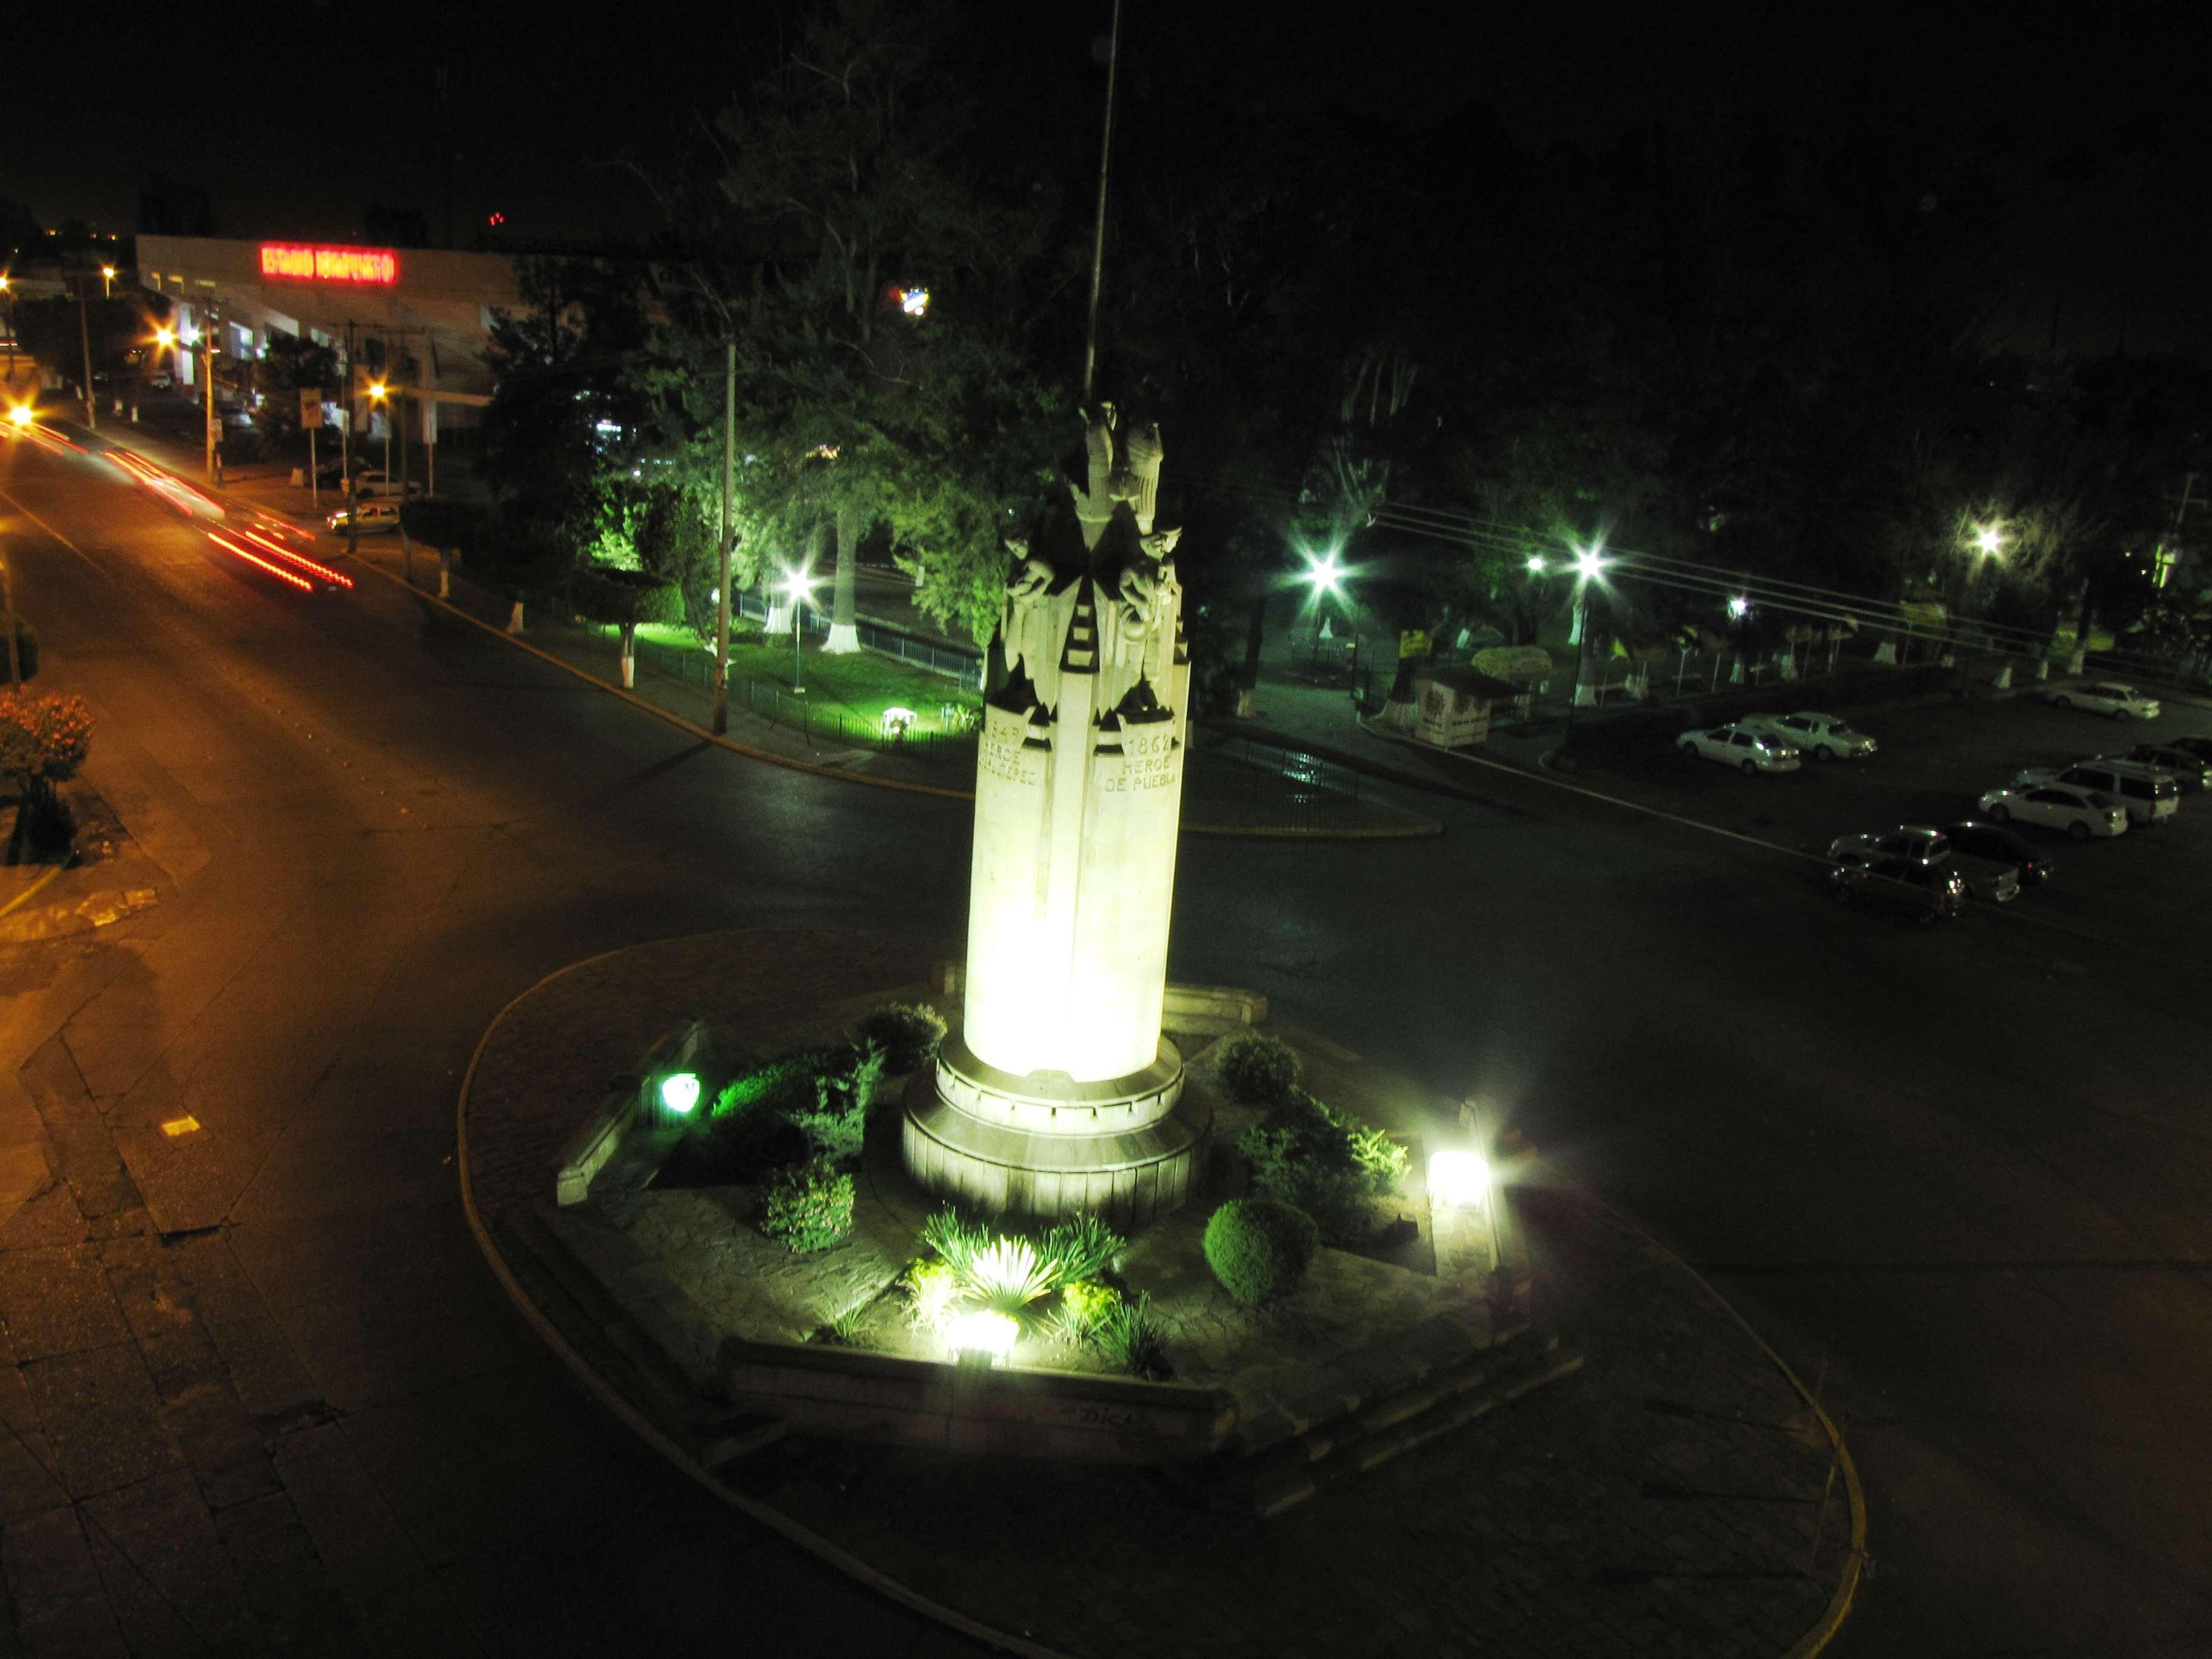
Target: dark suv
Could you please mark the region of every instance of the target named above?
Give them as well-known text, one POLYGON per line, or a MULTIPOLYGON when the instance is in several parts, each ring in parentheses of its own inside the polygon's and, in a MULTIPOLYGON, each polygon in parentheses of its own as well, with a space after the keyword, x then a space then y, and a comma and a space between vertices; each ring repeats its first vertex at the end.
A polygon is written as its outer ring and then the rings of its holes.
POLYGON ((2015 870, 2021 885, 2048 881, 2055 872, 2055 863, 2014 831, 1993 823, 1968 820, 1943 825, 1942 834, 1955 849, 1975 857, 2009 866, 2015 870))
POLYGON ((1947 862, 1885 857, 1863 864, 1839 863, 1830 871, 1831 896, 1841 905, 1865 902, 1898 908, 1924 927, 1958 915, 1968 903, 1964 877, 1947 862))

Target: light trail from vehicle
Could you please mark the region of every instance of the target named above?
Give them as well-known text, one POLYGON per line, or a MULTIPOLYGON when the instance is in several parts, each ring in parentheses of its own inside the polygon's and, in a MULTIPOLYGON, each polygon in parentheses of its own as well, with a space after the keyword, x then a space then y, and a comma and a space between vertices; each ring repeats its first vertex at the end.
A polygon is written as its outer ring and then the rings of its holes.
POLYGON ((279 544, 258 531, 240 527, 237 533, 247 540, 297 567, 308 571, 335 586, 350 590, 354 586, 353 579, 331 568, 279 544))
POLYGON ((312 592, 314 586, 308 580, 295 572, 275 564, 215 532, 206 532, 209 539, 225 550, 301 591, 312 592))

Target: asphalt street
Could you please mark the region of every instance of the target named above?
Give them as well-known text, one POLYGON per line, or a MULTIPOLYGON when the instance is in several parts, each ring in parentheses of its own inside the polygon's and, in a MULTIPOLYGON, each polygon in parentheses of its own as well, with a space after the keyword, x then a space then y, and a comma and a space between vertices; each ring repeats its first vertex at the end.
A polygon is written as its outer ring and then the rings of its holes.
MULTIPOLYGON (((873 925, 955 939, 965 917, 967 808, 764 768, 702 745, 373 579, 348 593, 301 594, 210 549, 200 526, 106 463, 18 443, 0 446, 0 527, 58 687, 86 694, 99 717, 89 777, 170 878, 158 906, 93 934, 2 950, 0 1148, 39 1145, 63 1180, 0 1194, 0 1296, 19 1469, 0 1472, 5 1570, 28 1652, 215 1651, 240 1609, 312 1652, 349 1620, 362 1651, 931 1653, 957 1647, 761 1536, 684 1485, 580 1395, 503 1303, 462 1224, 452 1161, 453 1086, 478 1035, 505 1001, 565 963, 636 941, 715 928, 873 925)), ((1262 989, 1281 1015, 1449 1088, 1498 1100, 1544 1150, 1702 1264, 1844 1419, 1869 1490, 1875 1570, 1838 1651, 1850 1655, 2212 1652, 2212 1331, 2202 923, 2212 891, 2212 805, 2155 836, 2069 849, 2051 890, 1930 933, 1832 907, 1802 858, 1486 771, 1480 804, 1425 799, 1448 833, 1420 842, 1185 842, 1174 935, 1176 976, 1262 989)), ((1881 761, 1830 777, 1692 777, 1674 759, 1581 777, 1792 848, 1960 801, 2022 763, 2106 746, 2051 712, 2004 703, 1899 716, 1881 761)), ((2212 731, 2212 713, 2177 709, 2160 729, 2212 731)))

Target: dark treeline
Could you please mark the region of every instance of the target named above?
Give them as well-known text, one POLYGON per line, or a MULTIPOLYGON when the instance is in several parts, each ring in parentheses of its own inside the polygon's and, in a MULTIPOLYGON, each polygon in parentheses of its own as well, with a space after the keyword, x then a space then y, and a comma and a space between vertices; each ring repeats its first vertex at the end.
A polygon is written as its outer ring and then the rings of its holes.
MULTIPOLYGON (((2202 647, 2208 620, 2190 560, 2163 589, 2153 574, 2194 532, 2178 507, 2201 450, 2212 392, 2194 361, 1992 351, 1987 321, 2015 289, 2021 143, 1872 92, 1790 121, 1700 108, 1588 149, 1519 149, 1480 106, 1420 129, 1224 94, 1219 57, 1155 38, 1123 54, 1097 393, 1163 422, 1189 582, 1212 623, 1208 648, 1232 672, 1253 601, 1325 548, 1366 567, 1360 598, 1393 625, 1525 638, 1562 596, 1527 565, 1592 542, 1881 599, 1928 601, 2027 629, 2094 626, 2156 647, 2202 647), (1468 536, 1418 536, 1386 507, 1472 522, 1468 536)), ((793 27, 774 70, 744 86, 684 150, 635 158, 669 226, 659 257, 638 265, 532 264, 527 309, 500 326, 503 383, 488 428, 488 461, 514 512, 556 520, 579 555, 665 568, 702 610, 720 495, 724 352, 737 349, 740 580, 886 554, 921 576, 920 602, 947 622, 988 632, 1008 529, 1029 511, 1076 435, 1104 71, 1078 52, 1050 58, 934 5, 839 0, 793 27)), ((1705 621, 1711 597, 1656 587, 1619 606, 1614 626, 1661 635, 1705 621)))

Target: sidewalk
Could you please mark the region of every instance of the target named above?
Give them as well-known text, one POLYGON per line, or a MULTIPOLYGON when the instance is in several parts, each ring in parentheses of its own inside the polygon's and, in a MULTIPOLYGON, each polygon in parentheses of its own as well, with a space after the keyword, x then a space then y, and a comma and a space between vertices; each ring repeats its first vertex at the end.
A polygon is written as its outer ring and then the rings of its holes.
MULTIPOLYGON (((792 1437, 735 1454, 698 1439, 713 1407, 656 1393, 638 1367, 643 1331, 614 1286, 595 1292, 529 1243, 568 1139, 600 1104, 595 1080, 635 1067, 640 1046, 678 1009, 757 1045, 821 1040, 822 1015, 929 976, 929 941, 876 933, 729 933, 647 945, 574 966, 519 999, 485 1036, 460 1102, 465 1184, 482 1244, 562 1357, 665 1455, 713 1461, 698 1476, 884 1592, 1034 1654, 1260 1659, 1489 1654, 1802 1658, 1823 1647, 1850 1604, 1864 1540, 1855 1477, 1801 1386, 1709 1286, 1627 1219, 1559 1182, 1519 1189, 1542 1320, 1587 1359, 1580 1370, 1428 1440, 1413 1453, 1327 1481, 1304 1503, 1271 1519, 1198 1507, 1168 1483, 1134 1468, 981 1458, 792 1437)), ((1429 1115, 1449 1109, 1415 1085, 1324 1043, 1286 1033, 1328 1060, 1333 1095, 1358 1110, 1388 1097, 1429 1115)), ((632 1224, 587 1205, 563 1214, 618 1232, 632 1224)), ((689 1302, 666 1319, 713 1321, 689 1302)), ((1278 1315, 1304 1330, 1295 1303, 1278 1315)))

